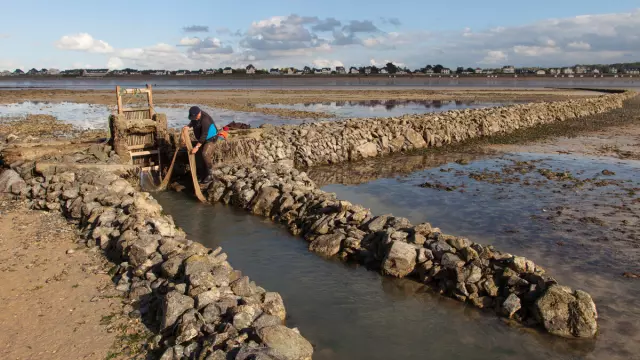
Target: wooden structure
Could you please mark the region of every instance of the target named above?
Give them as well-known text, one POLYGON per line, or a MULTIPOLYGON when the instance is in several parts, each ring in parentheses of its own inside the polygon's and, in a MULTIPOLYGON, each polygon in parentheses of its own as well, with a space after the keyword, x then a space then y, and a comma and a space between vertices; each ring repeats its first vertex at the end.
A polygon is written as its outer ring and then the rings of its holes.
POLYGON ((152 87, 148 85, 144 89, 122 89, 116 85, 117 114, 111 116, 109 123, 112 145, 116 153, 127 163, 138 166, 144 170, 161 170, 161 148, 164 144, 168 144, 167 124, 166 115, 156 113, 153 107, 152 87), (123 102, 123 96, 145 99, 146 106, 124 107, 123 102))

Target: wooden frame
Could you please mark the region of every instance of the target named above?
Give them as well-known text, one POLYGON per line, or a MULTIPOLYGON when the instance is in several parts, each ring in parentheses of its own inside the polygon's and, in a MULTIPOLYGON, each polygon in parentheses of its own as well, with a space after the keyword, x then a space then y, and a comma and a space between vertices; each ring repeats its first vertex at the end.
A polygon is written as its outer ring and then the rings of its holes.
MULTIPOLYGON (((125 115, 125 113, 132 114, 135 119, 145 119, 148 112, 148 118, 153 120, 155 113, 153 107, 152 86, 148 83, 145 88, 123 89, 119 86, 116 86, 116 92, 117 114, 121 115, 125 115), (146 94, 146 96, 148 107, 134 108, 127 108, 123 107, 122 98, 123 94, 146 94)), ((161 155, 158 149, 157 139, 154 145, 157 148, 150 150, 144 150, 148 147, 144 144, 140 145, 134 145, 126 146, 133 164, 133 157, 142 157, 150 155, 157 155, 158 159, 158 164, 154 166, 146 167, 141 168, 144 170, 157 170, 161 169, 161 155)))

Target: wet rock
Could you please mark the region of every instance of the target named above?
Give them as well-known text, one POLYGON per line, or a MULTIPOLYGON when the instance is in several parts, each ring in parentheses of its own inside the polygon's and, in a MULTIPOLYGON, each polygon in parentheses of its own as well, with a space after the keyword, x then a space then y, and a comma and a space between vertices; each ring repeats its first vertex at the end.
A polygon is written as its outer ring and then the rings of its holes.
POLYGON ((252 306, 244 305, 238 307, 235 311, 237 311, 233 317, 232 324, 236 329, 241 330, 249 327, 254 321, 261 313, 261 311, 252 306))
POLYGON ((278 360, 282 359, 273 349, 264 346, 250 347, 246 345, 243 345, 235 356, 234 360, 278 360))
POLYGON ((442 256, 441 261, 442 266, 449 269, 455 269, 464 265, 464 263, 457 255, 447 252, 442 256))
POLYGON ((465 277, 465 283, 470 284, 474 284, 480 281, 482 277, 482 270, 477 266, 472 264, 466 268, 464 273, 465 277))
POLYGON ((369 143, 362 144, 355 148, 355 152, 359 155, 359 158, 362 158, 375 157, 378 153, 376 144, 372 142, 367 142, 369 143))
POLYGON ((161 329, 166 329, 174 325, 178 318, 186 311, 194 307, 194 300, 190 297, 182 294, 176 291, 172 291, 165 295, 162 305, 161 329))
POLYGON ((286 317, 286 312, 283 300, 279 293, 273 292, 265 292, 263 300, 263 309, 264 313, 275 316, 284 321, 286 317))
POLYGON ((383 273, 389 275, 402 278, 412 272, 416 264, 417 252, 415 247, 409 244, 399 241, 393 241, 389 247, 388 252, 383 261, 382 268, 383 273))
POLYGON ((502 305, 501 309, 503 314, 511 319, 515 313, 519 310, 521 309, 521 304, 520 300, 517 295, 516 295, 512 293, 507 298, 502 305))
POLYGON ((371 232, 375 232, 383 230, 383 229, 386 225, 389 217, 389 215, 382 215, 376 217, 369 222, 366 226, 367 230, 371 232))
POLYGON ((277 325, 281 325, 284 323, 283 322, 279 317, 265 313, 264 313, 258 317, 254 322, 252 325, 257 330, 265 327, 277 325))
POLYGON ((251 210, 255 215, 269 216, 272 208, 276 200, 280 194, 279 190, 273 187, 262 187, 257 196, 254 198, 251 210))
POLYGON ((432 260, 434 260, 434 256, 431 250, 424 248, 419 248, 418 251, 417 263, 423 263, 432 260))
POLYGON ((567 337, 575 337, 586 338, 593 337, 597 331, 597 312, 596 307, 590 296, 586 293, 579 290, 573 291, 568 287, 557 285, 552 285, 545 292, 535 303, 535 308, 537 317, 547 331, 552 334, 567 337))
POLYGON ((207 256, 197 255, 192 255, 184 261, 185 275, 189 276, 193 274, 205 272, 210 272, 215 266, 207 256))
POLYGON ((311 359, 313 352, 313 346, 297 332, 282 325, 263 327, 256 332, 261 341, 268 347, 272 348, 275 353, 284 360, 306 360, 311 359))
POLYGON ((309 250, 328 257, 336 255, 340 250, 342 242, 345 238, 343 234, 337 233, 331 234, 318 236, 315 240, 311 242, 309 246, 309 250))

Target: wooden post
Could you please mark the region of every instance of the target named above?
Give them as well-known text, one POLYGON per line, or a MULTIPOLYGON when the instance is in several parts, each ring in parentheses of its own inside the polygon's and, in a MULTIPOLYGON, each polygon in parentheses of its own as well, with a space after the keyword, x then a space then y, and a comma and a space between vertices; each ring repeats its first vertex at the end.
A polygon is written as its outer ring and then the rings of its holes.
POLYGON ((119 114, 123 114, 122 107, 122 101, 120 95, 120 86, 116 86, 117 107, 117 113, 119 114))
POLYGON ((153 108, 152 89, 150 84, 146 84, 146 87, 148 91, 147 93, 149 108, 150 118, 153 119, 154 112, 153 108))

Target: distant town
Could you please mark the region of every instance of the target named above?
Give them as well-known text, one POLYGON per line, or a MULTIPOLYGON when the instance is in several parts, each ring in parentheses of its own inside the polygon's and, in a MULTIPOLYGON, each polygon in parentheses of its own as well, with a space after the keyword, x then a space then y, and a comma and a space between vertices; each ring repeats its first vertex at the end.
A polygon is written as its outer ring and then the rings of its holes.
POLYGON ((469 76, 483 76, 487 77, 510 76, 516 77, 521 76, 584 77, 601 77, 608 76, 619 77, 640 75, 640 63, 634 63, 603 65, 577 65, 570 67, 549 68, 504 66, 500 68, 470 68, 459 67, 454 70, 440 65, 428 65, 423 68, 411 70, 405 67, 400 67, 388 62, 385 66, 346 67, 342 66, 317 68, 306 66, 300 70, 294 67, 282 68, 259 69, 250 64, 243 68, 235 68, 229 67, 214 69, 214 68, 194 70, 140 70, 128 68, 119 70, 101 69, 71 69, 67 70, 49 69, 37 69, 33 68, 25 72, 21 69, 0 72, 0 76, 6 77, 13 76, 50 76, 73 77, 93 77, 150 76, 208 76, 241 75, 287 75, 291 76, 312 75, 326 75, 363 76, 376 75, 399 76, 446 76, 450 77, 469 76))

